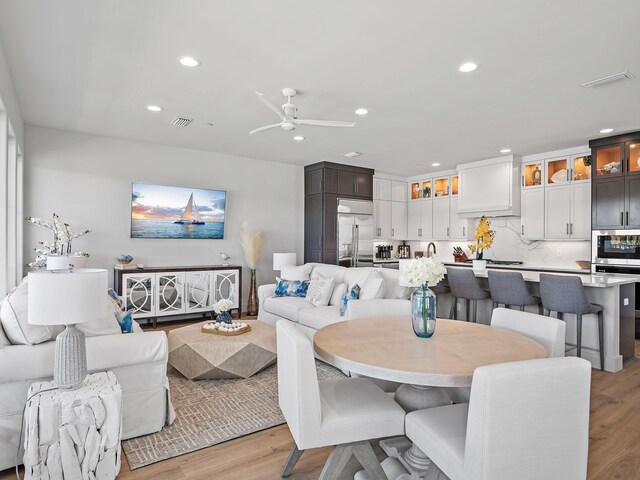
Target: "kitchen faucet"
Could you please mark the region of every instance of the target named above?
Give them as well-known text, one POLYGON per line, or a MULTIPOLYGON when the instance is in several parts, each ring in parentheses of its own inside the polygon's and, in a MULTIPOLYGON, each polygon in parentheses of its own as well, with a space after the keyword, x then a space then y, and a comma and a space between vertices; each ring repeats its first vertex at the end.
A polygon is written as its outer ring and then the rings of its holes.
POLYGON ((430 242, 427 247, 427 257, 431 257, 437 253, 436 248, 436 246, 434 242, 430 242), (433 247, 433 255, 431 252, 431 247, 433 247))

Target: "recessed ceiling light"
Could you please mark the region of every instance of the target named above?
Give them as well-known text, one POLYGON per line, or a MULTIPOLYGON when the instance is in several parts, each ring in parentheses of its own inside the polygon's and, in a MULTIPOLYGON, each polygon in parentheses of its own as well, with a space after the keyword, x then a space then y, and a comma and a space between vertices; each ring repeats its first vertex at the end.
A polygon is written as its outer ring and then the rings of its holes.
POLYGON ((507 148, 503 148, 505 149, 501 149, 500 152, 501 153, 510 153, 511 151, 511 149, 507 148))
POLYGON ((351 158, 362 155, 362 153, 360 152, 354 151, 344 154, 343 156, 347 158, 351 158))
POLYGON ((606 128, 601 130, 600 129, 600 133, 604 134, 613 132, 614 129, 612 128, 606 128))
POLYGON ((459 71, 463 73, 467 73, 475 71, 478 67, 479 66, 475 63, 471 62, 466 62, 459 66, 459 71))
POLYGON ((196 59, 192 57, 188 56, 183 56, 185 57, 180 57, 178 60, 180 64, 186 67, 196 67, 200 65, 200 62, 196 59))
POLYGON ((434 167, 436 167, 440 166, 440 163, 432 163, 431 165, 434 167))
POLYGON ((211 127, 215 126, 214 125, 214 123, 210 122, 206 122, 205 125, 211 127))
POLYGON ((156 113, 159 112, 160 112, 164 109, 162 107, 155 105, 147 105, 146 108, 148 111, 156 113))
POLYGON ((368 110, 365 108, 359 108, 355 110, 355 113, 358 115, 364 115, 368 114, 368 110))
POLYGON ((295 136, 292 138, 296 141, 304 141, 305 139, 305 137, 303 136, 295 136))

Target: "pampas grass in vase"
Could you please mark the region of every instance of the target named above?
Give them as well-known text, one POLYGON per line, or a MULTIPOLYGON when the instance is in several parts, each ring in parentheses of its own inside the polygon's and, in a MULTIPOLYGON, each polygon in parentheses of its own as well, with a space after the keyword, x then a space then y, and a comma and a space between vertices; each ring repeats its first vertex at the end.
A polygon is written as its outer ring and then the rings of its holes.
POLYGON ((257 306, 255 301, 256 293, 256 270, 262 252, 263 238, 264 236, 262 231, 256 231, 252 236, 247 222, 242 223, 240 233, 241 243, 247 264, 250 270, 250 286, 247 307, 247 315, 257 315, 257 306))

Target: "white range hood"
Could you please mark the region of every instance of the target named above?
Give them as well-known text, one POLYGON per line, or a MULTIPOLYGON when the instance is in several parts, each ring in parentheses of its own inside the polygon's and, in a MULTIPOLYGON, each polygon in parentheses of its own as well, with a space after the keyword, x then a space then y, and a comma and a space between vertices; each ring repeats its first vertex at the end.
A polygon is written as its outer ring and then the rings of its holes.
POLYGON ((459 183, 460 188, 458 210, 459 215, 468 218, 479 217, 483 215, 495 217, 500 216, 520 216, 520 157, 512 155, 500 157, 458 165, 459 183))

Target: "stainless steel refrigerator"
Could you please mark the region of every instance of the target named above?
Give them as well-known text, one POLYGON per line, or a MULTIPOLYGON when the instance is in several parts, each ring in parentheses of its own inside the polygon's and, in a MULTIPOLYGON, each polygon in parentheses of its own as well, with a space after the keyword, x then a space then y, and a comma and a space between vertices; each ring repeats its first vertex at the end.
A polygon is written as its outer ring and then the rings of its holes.
POLYGON ((338 201, 338 234, 339 264, 344 266, 359 267, 373 266, 373 233, 374 229, 373 214, 373 202, 369 201, 353 200, 347 200, 343 199, 338 201))

